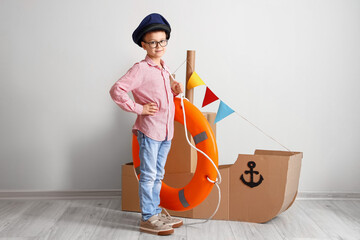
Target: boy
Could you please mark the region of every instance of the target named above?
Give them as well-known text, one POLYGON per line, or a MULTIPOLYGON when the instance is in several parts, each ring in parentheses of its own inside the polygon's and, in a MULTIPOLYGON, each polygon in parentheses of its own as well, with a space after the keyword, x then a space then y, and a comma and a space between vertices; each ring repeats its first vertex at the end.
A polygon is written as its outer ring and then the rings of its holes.
POLYGON ((154 13, 145 17, 132 35, 133 41, 147 52, 145 59, 140 62, 134 64, 132 68, 111 87, 110 94, 112 98, 123 110, 137 114, 137 118, 132 130, 137 136, 140 148, 140 170, 139 191, 140 207, 142 215, 140 226, 140 230, 150 233, 161 235, 168 235, 174 232, 174 228, 182 225, 182 220, 161 214, 162 209, 159 207, 160 201, 160 192, 162 181, 164 174, 164 168, 174 132, 174 115, 175 109, 173 97, 183 92, 183 86, 178 82, 171 80, 169 72, 164 62, 161 58, 165 53, 171 30, 170 25, 164 17, 159 14, 154 13), (131 90, 135 101, 132 101, 128 95, 131 90))

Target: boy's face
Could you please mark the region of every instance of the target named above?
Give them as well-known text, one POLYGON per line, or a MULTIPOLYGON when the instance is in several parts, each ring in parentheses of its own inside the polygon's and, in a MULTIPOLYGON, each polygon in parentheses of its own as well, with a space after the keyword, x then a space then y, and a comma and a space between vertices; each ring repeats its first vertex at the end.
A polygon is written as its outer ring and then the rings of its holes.
POLYGON ((149 44, 146 44, 153 41, 157 42, 161 42, 159 41, 166 40, 166 33, 163 31, 155 31, 153 32, 146 33, 143 39, 143 42, 141 42, 143 49, 146 50, 149 57, 154 58, 161 58, 164 54, 166 50, 166 46, 164 47, 163 47, 159 45, 161 44, 157 43, 157 46, 155 48, 151 48, 149 44))

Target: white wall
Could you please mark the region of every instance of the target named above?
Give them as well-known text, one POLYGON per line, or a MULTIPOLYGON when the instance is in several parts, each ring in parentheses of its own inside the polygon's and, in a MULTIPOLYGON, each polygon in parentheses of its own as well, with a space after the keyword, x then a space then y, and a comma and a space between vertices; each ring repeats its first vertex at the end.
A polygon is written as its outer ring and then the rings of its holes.
MULTIPOLYGON (((171 24, 173 30, 165 60, 174 71, 185 59, 187 49, 196 49, 196 71, 213 91, 232 108, 294 151, 304 151, 304 156, 299 191, 334 192, 360 192, 360 126, 360 82, 360 2, 356 0, 315 0, 297 1, 291 0, 223 1, 119 1, 115 0, 91 1, 0 0, 0 190, 50 190, 121 189, 121 164, 131 161, 130 130, 136 115, 124 112, 112 102, 108 92, 113 83, 137 61, 142 60, 146 53, 132 42, 131 35, 143 17, 152 12, 162 13, 171 24)), ((239 153, 251 153, 257 148, 285 150, 234 114, 218 123, 218 140, 220 163, 233 163, 239 153)), ((199 87, 195 90, 196 98, 195 104, 200 107, 205 88, 199 87)), ((177 79, 184 82, 185 66, 177 72, 177 79)), ((203 110, 217 111, 216 103, 203 110)))

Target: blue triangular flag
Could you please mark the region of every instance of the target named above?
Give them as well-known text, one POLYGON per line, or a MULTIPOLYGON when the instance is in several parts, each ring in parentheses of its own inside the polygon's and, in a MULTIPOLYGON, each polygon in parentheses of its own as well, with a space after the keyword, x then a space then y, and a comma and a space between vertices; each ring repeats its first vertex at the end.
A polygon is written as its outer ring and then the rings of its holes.
POLYGON ((223 119, 234 112, 235 111, 228 106, 222 101, 220 101, 220 103, 216 117, 214 123, 216 123, 221 120, 223 119))

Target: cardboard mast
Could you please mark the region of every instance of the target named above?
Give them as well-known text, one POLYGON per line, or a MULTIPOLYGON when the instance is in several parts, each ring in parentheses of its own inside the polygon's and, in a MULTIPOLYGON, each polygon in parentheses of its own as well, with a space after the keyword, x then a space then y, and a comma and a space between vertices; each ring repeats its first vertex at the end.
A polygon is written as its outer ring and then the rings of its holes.
POLYGON ((194 95, 194 90, 192 89, 187 89, 187 87, 186 87, 191 76, 195 69, 195 51, 193 50, 187 50, 187 54, 186 75, 185 97, 192 103, 193 103, 194 95))

